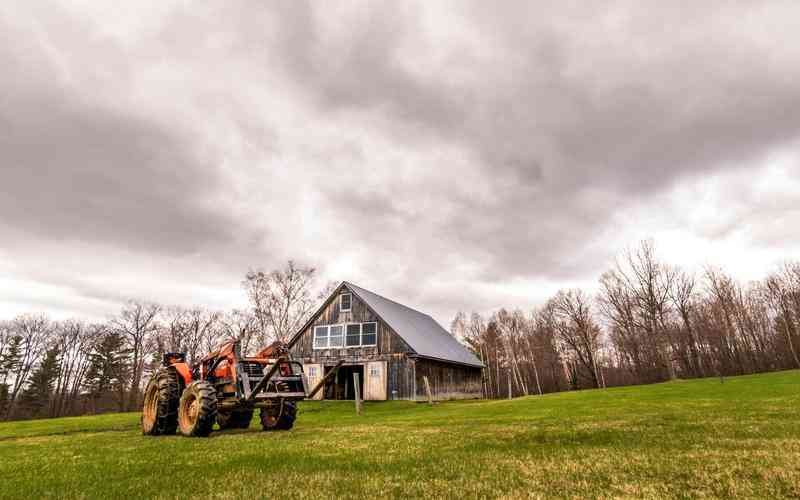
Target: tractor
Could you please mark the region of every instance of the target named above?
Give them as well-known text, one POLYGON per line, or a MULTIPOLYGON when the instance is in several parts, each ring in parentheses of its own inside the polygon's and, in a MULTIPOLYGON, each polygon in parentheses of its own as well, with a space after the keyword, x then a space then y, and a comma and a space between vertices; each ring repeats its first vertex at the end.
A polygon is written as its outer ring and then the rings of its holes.
POLYGON ((178 429, 184 436, 207 437, 216 423, 220 430, 248 428, 256 408, 260 408, 260 421, 264 431, 291 429, 296 418, 297 402, 317 392, 325 381, 320 382, 312 392, 307 391, 307 384, 301 364, 290 359, 287 346, 279 341, 259 351, 254 357, 243 357, 239 341, 229 341, 191 366, 187 363, 185 353, 170 352, 163 355, 162 365, 151 378, 145 390, 141 423, 143 434, 152 436, 175 434, 178 429))

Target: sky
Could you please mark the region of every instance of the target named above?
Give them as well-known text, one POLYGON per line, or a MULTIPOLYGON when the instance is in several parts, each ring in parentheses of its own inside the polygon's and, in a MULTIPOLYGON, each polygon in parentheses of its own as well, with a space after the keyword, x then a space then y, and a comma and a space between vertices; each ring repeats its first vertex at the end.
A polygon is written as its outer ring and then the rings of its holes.
POLYGON ((643 239, 652 239, 662 260, 695 271, 714 263, 744 281, 761 278, 784 261, 800 257, 800 5, 796 1, 606 2, 376 2, 231 1, 39 2, 0 3, 0 319, 35 310, 56 317, 105 318, 131 298, 216 308, 244 307, 246 300, 240 284, 247 269, 275 269, 290 259, 318 269, 320 282, 347 280, 430 314, 446 326, 458 310, 490 312, 500 307, 534 308, 562 287, 593 289, 620 252, 643 239))

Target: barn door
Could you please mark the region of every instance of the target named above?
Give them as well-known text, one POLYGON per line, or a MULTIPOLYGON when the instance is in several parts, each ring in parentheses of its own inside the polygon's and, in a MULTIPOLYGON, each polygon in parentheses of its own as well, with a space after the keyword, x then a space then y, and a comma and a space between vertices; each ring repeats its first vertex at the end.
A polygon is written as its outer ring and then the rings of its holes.
POLYGON ((374 361, 365 363, 365 367, 364 400, 387 400, 387 376, 386 372, 387 364, 385 361, 374 361))
MULTIPOLYGON (((313 364, 305 364, 303 367, 308 383, 307 391, 311 391, 323 377, 323 369, 321 364, 315 363, 313 364)), ((319 400, 323 399, 325 390, 322 388, 313 397, 312 399, 319 400)))

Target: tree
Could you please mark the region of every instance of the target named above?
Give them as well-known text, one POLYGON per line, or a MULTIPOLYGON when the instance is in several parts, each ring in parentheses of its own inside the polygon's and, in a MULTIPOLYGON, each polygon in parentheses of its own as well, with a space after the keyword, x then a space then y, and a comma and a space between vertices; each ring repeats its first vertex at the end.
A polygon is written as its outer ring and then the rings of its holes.
POLYGON ((248 272, 242 284, 249 298, 257 325, 261 344, 266 344, 275 340, 286 342, 308 317, 319 298, 312 293, 316 271, 313 267, 298 267, 290 260, 285 268, 267 273, 262 270, 248 272))
POLYGON ((147 358, 154 346, 150 337, 158 329, 157 316, 162 307, 156 304, 132 300, 127 303, 118 316, 111 320, 110 327, 125 340, 131 354, 130 371, 130 382, 128 386, 128 394, 127 403, 123 404, 122 411, 129 410, 137 407, 140 395, 140 386, 147 358))
POLYGON ((547 304, 545 308, 550 310, 554 323, 554 327, 559 340, 562 344, 575 374, 588 378, 594 387, 601 387, 597 361, 601 331, 592 316, 589 298, 580 290, 561 290, 547 304))
POLYGON ((11 327, 14 335, 20 338, 19 345, 20 351, 19 358, 11 372, 12 383, 6 412, 7 416, 12 413, 16 405, 17 399, 33 368, 39 361, 43 353, 51 331, 51 324, 47 316, 24 314, 16 317, 12 322, 11 327))
POLYGON ((57 347, 51 347, 46 352, 44 357, 32 374, 28 385, 21 395, 19 405, 22 410, 32 417, 45 417, 49 416, 49 409, 53 393, 54 387, 59 371, 59 352, 57 347))
POLYGON ((99 400, 111 394, 115 397, 119 411, 124 411, 126 406, 125 391, 131 368, 130 359, 131 351, 122 335, 112 331, 103 334, 96 342, 89 357, 89 365, 84 380, 84 388, 87 392, 92 403, 93 411, 97 412, 99 400))
POLYGON ((54 417, 72 413, 78 396, 81 384, 89 363, 89 356, 93 340, 100 336, 105 330, 105 325, 87 324, 79 320, 67 320, 55 324, 55 342, 61 355, 60 367, 51 404, 50 414, 54 417))
POLYGON ((251 354, 251 350, 254 346, 252 341, 257 331, 257 323, 255 317, 250 311, 234 309, 221 316, 219 325, 221 337, 226 340, 239 340, 243 354, 251 354))
POLYGON ((674 379, 675 375, 672 356, 673 342, 669 320, 671 309, 670 295, 675 277, 675 271, 656 260, 654 245, 649 241, 642 241, 638 248, 626 251, 613 270, 605 272, 601 278, 602 293, 598 301, 602 313, 611 324, 612 334, 625 351, 638 377, 655 380, 674 379))
POLYGON ((10 408, 10 392, 9 379, 15 371, 20 362, 22 337, 15 335, 12 336, 10 328, 3 330, 2 343, 0 346, 0 418, 6 415, 10 408))

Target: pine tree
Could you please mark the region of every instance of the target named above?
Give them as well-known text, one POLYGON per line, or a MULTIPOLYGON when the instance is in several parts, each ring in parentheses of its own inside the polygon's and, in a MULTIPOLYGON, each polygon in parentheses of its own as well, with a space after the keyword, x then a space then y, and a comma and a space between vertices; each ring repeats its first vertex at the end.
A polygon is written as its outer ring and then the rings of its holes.
POLYGON ((28 387, 23 392, 20 397, 20 408, 33 417, 43 417, 47 416, 51 398, 53 394, 53 386, 58 376, 59 370, 59 352, 57 348, 53 347, 47 351, 45 356, 33 373, 30 378, 28 387))
POLYGON ((22 337, 18 336, 11 337, 11 339, 5 352, 0 357, 0 384, 7 384, 8 378, 14 371, 20 362, 22 337))
POLYGON ((9 388, 8 384, 0 383, 0 420, 5 415, 8 410, 10 401, 9 394, 9 388))
POLYGON ((108 333, 102 337, 101 341, 96 345, 90 357, 90 364, 85 377, 84 386, 93 402, 96 410, 97 403, 102 397, 111 393, 118 393, 118 404, 124 405, 124 384, 130 369, 128 362, 129 349, 125 348, 125 340, 117 333, 108 333))
POLYGON ((22 338, 19 336, 13 336, 10 340, 4 353, 0 357, 0 418, 4 418, 9 410, 10 406, 10 393, 9 378, 20 363, 22 338))

